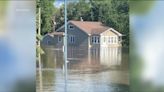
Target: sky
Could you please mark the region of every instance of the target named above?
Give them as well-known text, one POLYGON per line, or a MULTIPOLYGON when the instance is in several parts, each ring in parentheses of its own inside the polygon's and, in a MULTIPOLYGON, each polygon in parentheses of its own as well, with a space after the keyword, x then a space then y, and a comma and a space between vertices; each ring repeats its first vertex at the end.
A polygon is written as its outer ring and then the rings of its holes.
POLYGON ((59 8, 63 3, 64 5, 64 0, 57 0, 54 2, 54 6, 58 7, 59 8))
MULTIPOLYGON (((54 6, 58 8, 63 4, 64 4, 64 0, 57 0, 54 2, 54 6)), ((72 2, 77 2, 79 0, 67 0, 67 3, 72 2)))

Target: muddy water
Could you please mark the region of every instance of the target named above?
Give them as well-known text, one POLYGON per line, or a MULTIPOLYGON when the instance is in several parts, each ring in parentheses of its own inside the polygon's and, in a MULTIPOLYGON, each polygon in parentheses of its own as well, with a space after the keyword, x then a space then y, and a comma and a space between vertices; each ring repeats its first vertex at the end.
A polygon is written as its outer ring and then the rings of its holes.
POLYGON ((50 47, 45 47, 44 49, 46 53, 45 55, 42 55, 42 70, 39 70, 43 73, 40 76, 38 73, 38 68, 37 71, 37 92, 129 92, 129 80, 128 59, 128 55, 129 57, 128 49, 119 47, 111 48, 113 47, 94 47, 90 48, 78 47, 68 47, 68 77, 67 86, 65 86, 64 76, 63 69, 63 53, 62 49, 58 48, 50 47))

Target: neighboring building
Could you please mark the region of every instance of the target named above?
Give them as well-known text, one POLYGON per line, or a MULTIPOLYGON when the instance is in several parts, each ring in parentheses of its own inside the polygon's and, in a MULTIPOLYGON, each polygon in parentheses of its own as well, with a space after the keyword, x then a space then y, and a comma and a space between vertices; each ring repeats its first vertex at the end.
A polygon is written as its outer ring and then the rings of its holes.
POLYGON ((63 44, 63 42, 64 32, 55 32, 54 30, 54 32, 46 34, 43 38, 41 42, 41 45, 50 46, 54 45, 55 46, 62 46, 63 44))
MULTIPOLYGON (((68 24, 68 29, 67 33, 68 37, 68 45, 71 46, 86 46, 90 47, 95 46, 105 46, 109 47, 118 46, 122 46, 121 44, 122 38, 122 34, 112 28, 108 27, 104 25, 100 22, 86 21, 69 21, 68 24)), ((53 32, 46 35, 45 36, 42 41, 42 44, 45 45, 52 45, 61 46, 63 45, 64 31, 64 25, 60 27, 60 28, 53 32)))

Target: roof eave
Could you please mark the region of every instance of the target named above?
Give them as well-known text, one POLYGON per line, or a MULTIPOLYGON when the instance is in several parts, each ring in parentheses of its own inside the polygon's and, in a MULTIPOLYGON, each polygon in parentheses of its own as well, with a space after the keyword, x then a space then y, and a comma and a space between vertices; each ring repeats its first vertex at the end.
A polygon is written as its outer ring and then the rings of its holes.
POLYGON ((119 36, 123 36, 124 35, 112 28, 109 29, 111 30, 119 36))

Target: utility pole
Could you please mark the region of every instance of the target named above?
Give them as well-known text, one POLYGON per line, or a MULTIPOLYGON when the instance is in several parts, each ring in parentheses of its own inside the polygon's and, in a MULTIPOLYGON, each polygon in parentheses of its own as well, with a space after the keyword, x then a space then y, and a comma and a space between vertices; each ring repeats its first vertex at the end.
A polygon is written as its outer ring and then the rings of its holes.
POLYGON ((64 7, 65 11, 64 9, 65 16, 64 14, 65 20, 65 29, 64 42, 64 69, 65 83, 65 91, 67 91, 67 0, 64 0, 64 4, 65 8, 64 7))
MULTIPOLYGON (((39 82, 40 86, 39 84, 40 90, 40 92, 42 92, 42 71, 41 58, 41 54, 42 53, 38 52, 38 56, 39 70, 39 80, 40 84, 39 82)), ((37 35, 39 35, 40 37, 41 33, 41 6, 39 4, 38 15, 38 30, 37 35)), ((39 39, 37 44, 39 49, 40 49, 40 41, 39 39)), ((40 4, 40 0, 38 0, 39 2, 40 4)))

